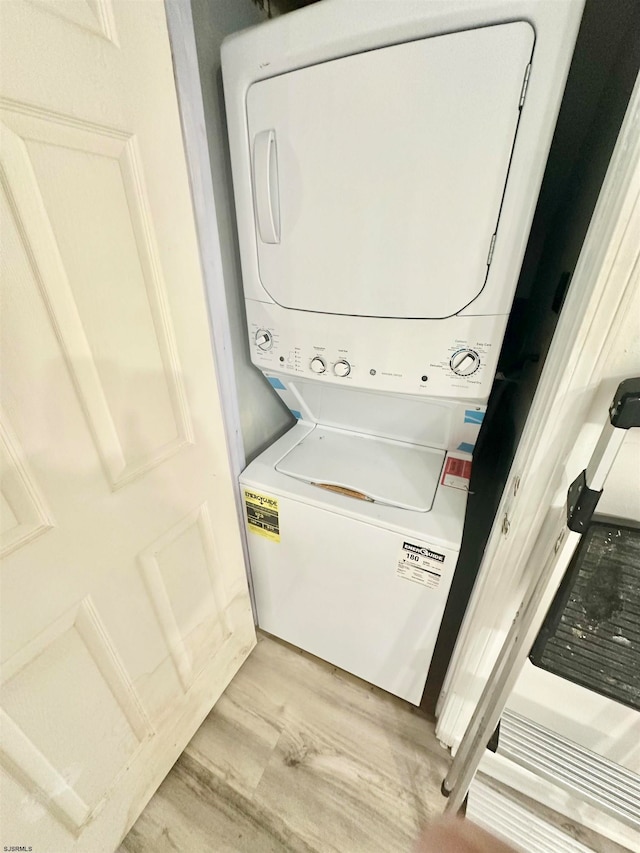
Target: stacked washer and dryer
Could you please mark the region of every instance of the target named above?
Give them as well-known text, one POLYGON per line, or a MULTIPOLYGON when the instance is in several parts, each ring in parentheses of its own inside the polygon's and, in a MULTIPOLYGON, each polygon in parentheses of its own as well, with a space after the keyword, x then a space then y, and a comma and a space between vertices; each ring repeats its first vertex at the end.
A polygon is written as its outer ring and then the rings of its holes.
POLYGON ((421 0, 327 0, 228 38, 221 52, 251 358, 296 418, 296 425, 252 462, 241 475, 255 604, 260 628, 413 703, 420 702, 461 545, 473 451, 489 397, 581 15, 582 0, 421 0))

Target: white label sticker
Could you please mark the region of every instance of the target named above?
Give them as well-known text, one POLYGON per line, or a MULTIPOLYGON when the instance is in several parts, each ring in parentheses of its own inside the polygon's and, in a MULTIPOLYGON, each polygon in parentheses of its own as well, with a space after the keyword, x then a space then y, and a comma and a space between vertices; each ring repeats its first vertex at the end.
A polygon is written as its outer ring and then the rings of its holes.
POLYGON ((396 576, 421 584, 430 588, 438 588, 442 575, 445 555, 430 548, 426 545, 404 541, 399 556, 396 569, 396 576))

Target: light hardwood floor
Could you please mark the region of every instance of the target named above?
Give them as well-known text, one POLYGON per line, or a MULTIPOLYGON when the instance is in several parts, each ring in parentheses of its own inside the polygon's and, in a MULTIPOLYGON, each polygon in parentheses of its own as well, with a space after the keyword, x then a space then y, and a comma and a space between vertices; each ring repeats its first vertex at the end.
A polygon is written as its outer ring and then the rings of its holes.
POLYGON ((119 853, 237 853, 280 853, 284 851, 334 853, 410 853, 422 826, 445 808, 439 787, 448 767, 448 754, 435 740, 433 724, 422 712, 360 680, 272 638, 260 635, 258 645, 192 740, 122 844, 119 853))

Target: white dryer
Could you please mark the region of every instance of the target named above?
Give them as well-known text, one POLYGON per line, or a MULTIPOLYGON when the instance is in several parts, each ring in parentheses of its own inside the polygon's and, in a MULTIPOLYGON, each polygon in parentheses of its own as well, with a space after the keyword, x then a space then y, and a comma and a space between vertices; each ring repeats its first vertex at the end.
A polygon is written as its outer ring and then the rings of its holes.
POLYGON ((245 492, 252 573, 259 626, 416 703, 420 699, 461 540, 471 453, 490 391, 582 10, 582 0, 394 0, 328 0, 228 38, 223 46, 222 62, 251 356, 300 423, 250 465, 241 480, 245 492))

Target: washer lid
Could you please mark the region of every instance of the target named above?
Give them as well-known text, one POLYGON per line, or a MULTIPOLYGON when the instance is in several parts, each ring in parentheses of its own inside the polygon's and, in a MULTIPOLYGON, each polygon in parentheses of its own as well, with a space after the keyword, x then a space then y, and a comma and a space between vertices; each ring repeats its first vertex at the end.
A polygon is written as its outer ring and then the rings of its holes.
POLYGON ((431 511, 446 452, 440 450, 328 428, 316 427, 275 465, 276 470, 302 481, 364 499, 415 511, 426 512, 431 511))
POLYGON ((407 318, 441 318, 453 315, 474 300, 486 284, 488 257, 496 229, 520 112, 521 93, 535 38, 532 26, 523 20, 402 43, 324 62, 252 84, 246 99, 260 283, 268 293, 282 307, 333 314, 407 318))

